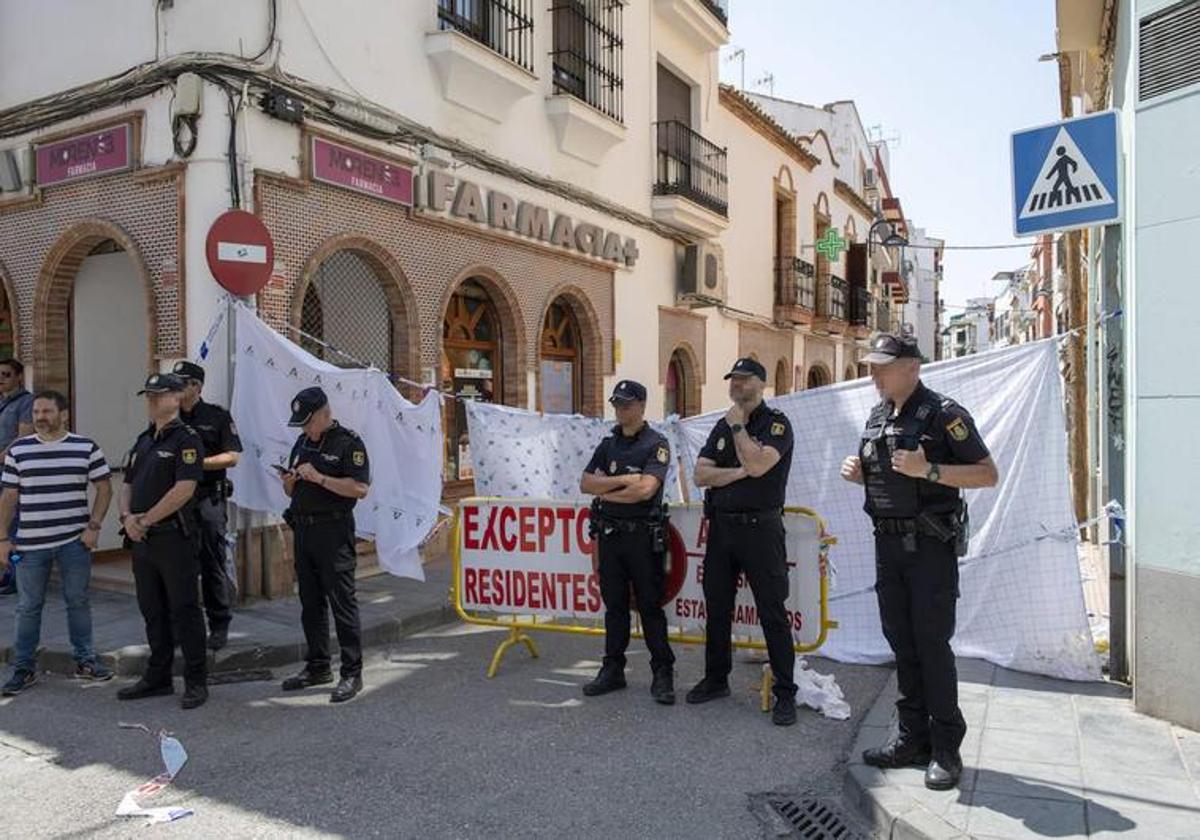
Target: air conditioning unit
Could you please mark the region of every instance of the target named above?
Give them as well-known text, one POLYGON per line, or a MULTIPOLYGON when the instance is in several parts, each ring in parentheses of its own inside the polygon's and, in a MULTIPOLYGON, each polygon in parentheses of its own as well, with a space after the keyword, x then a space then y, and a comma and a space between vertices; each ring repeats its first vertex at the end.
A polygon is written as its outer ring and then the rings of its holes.
POLYGON ((679 302, 695 307, 722 304, 726 301, 727 287, 722 254, 718 246, 705 243, 686 246, 678 287, 679 302))

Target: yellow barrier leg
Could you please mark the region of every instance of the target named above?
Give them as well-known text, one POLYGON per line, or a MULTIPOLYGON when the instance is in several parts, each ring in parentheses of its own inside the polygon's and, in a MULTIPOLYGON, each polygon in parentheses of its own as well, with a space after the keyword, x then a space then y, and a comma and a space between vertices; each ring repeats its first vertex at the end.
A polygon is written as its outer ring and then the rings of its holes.
POLYGON ((487 672, 487 678, 494 678, 505 654, 510 648, 519 643, 524 643, 533 658, 538 658, 539 654, 532 638, 517 628, 512 628, 506 638, 500 642, 495 651, 487 672))
POLYGON ((774 680, 773 673, 769 667, 764 667, 761 685, 761 711, 765 713, 771 710, 771 697, 774 680))

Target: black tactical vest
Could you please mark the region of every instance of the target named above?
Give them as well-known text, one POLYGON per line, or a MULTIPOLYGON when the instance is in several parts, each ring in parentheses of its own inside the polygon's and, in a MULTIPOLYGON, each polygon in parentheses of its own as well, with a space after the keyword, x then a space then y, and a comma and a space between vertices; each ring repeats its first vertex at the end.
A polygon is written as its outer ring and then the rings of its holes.
MULTIPOLYGON (((959 497, 958 489, 899 474, 892 469, 892 454, 899 450, 915 450, 924 443, 926 455, 930 457, 931 433, 941 413, 942 397, 924 388, 916 405, 906 405, 898 416, 891 417, 892 404, 883 401, 874 408, 863 433, 859 451, 866 490, 865 512, 876 518, 913 518, 922 512, 950 512, 957 508, 959 497)), ((939 463, 940 459, 931 456, 931 463, 939 463)))

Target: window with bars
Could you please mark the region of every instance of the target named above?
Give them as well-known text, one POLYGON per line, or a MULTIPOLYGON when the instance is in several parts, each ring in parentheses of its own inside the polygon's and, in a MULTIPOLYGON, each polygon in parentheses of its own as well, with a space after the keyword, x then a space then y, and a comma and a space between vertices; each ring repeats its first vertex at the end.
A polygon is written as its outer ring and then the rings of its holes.
POLYGON ((553 81, 555 91, 573 96, 618 121, 623 121, 622 32, 622 3, 617 0, 555 0, 551 8, 553 27, 553 49, 552 53, 553 81))
POLYGON ((533 29, 532 0, 438 0, 438 28, 455 30, 480 43, 507 59, 532 72, 533 68, 533 29))

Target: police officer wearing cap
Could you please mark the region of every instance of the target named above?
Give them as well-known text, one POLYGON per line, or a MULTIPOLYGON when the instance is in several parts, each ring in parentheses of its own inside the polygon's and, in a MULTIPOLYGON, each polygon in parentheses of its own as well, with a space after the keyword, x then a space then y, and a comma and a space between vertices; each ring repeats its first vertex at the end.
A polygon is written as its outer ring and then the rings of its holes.
POLYGON ((592 525, 601 593, 605 606, 605 656, 597 677, 582 688, 585 695, 597 696, 625 687, 625 653, 630 637, 630 587, 631 583, 651 661, 652 678, 651 695, 656 702, 666 705, 675 703, 673 680, 674 655, 668 642, 666 617, 661 603, 664 590, 667 544, 663 489, 670 462, 670 448, 666 438, 651 428, 645 420, 646 388, 638 382, 627 380, 617 383, 610 398, 618 423, 600 443, 583 473, 580 491, 595 497, 592 508, 592 525))
POLYGON ((872 340, 872 352, 865 358, 881 400, 868 419, 857 456, 846 458, 840 471, 844 479, 866 485, 866 511, 874 523, 877 578, 876 589, 883 631, 894 653, 897 667, 899 733, 890 743, 864 752, 864 763, 878 767, 926 766, 925 785, 936 790, 953 788, 963 772, 959 749, 967 728, 957 702, 957 676, 951 641, 955 626, 959 578, 957 557, 966 553, 967 521, 961 490, 994 486, 998 479, 997 469, 970 415, 963 407, 925 387, 920 378, 921 354, 913 338, 881 333, 872 340))
POLYGON ((226 646, 236 584, 231 576, 226 546, 227 500, 231 494, 231 486, 226 477, 226 469, 236 466, 242 446, 230 413, 222 407, 205 401, 201 398, 205 377, 204 368, 187 360, 175 363, 173 372, 185 381, 185 389, 182 394, 180 418, 200 435, 204 447, 203 476, 196 491, 196 514, 199 537, 200 572, 204 606, 208 622, 208 647, 215 651, 226 646))
POLYGON ((204 450, 200 437, 179 418, 181 396, 185 386, 183 380, 174 374, 151 375, 138 395, 146 395, 151 425, 139 436, 126 460, 120 506, 121 525, 131 545, 137 601, 145 623, 150 655, 145 671, 137 683, 118 690, 118 699, 129 700, 173 694, 173 653, 177 643, 183 652, 185 692, 180 703, 185 710, 197 707, 207 701, 204 617, 198 599, 197 577, 199 573, 193 496, 203 473, 204 450))
POLYGON ((320 387, 309 387, 298 393, 291 404, 290 426, 303 429, 290 454, 287 469, 279 468, 284 490, 292 500, 284 518, 293 529, 295 567, 302 609, 302 624, 307 645, 306 665, 300 673, 283 681, 282 689, 290 691, 333 682, 329 645, 328 613, 331 608, 340 651, 340 679, 329 698, 335 703, 350 700, 362 690, 361 631, 355 581, 356 561, 354 507, 369 491, 370 471, 366 448, 359 436, 333 419, 327 396, 320 387))
POLYGON ((733 405, 714 427, 700 453, 693 477, 697 486, 706 488, 705 509, 708 526, 703 585, 707 605, 705 677, 687 694, 688 703, 700 703, 730 695, 728 677, 732 667, 731 628, 739 572, 744 572, 753 593, 773 672, 775 701, 772 722, 783 727, 796 722, 793 640, 785 604, 791 586, 782 516, 793 445, 793 432, 788 418, 762 401, 767 371, 753 358, 741 358, 725 377, 733 405))

